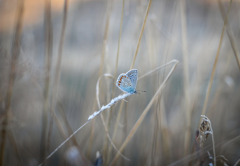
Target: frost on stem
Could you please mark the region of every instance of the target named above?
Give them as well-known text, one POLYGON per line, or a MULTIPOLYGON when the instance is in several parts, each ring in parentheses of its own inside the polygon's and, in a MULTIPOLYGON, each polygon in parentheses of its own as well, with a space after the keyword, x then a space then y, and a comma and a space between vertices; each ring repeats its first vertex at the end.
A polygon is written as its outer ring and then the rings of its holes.
POLYGON ((204 141, 206 140, 209 134, 212 134, 211 126, 211 122, 210 121, 205 115, 201 115, 202 119, 203 118, 199 128, 199 135, 197 139, 198 141, 200 138, 200 146, 202 149, 204 141))
POLYGON ((89 116, 88 121, 92 120, 93 118, 99 114, 104 110, 108 108, 109 108, 119 100, 121 100, 127 97, 133 95, 129 93, 125 93, 127 94, 119 95, 119 96, 114 98, 114 99, 111 100, 111 102, 104 106, 103 105, 99 111, 95 111, 92 115, 89 116))

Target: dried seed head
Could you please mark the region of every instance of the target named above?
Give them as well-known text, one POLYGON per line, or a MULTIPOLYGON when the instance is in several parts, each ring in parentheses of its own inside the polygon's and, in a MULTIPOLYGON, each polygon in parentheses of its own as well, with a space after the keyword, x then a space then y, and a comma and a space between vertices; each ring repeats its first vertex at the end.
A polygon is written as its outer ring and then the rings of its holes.
POLYGON ((209 119, 204 115, 201 115, 202 119, 203 118, 199 128, 199 134, 197 140, 201 139, 200 140, 200 146, 202 149, 204 141, 206 140, 209 134, 212 134, 211 127, 211 123, 209 119))

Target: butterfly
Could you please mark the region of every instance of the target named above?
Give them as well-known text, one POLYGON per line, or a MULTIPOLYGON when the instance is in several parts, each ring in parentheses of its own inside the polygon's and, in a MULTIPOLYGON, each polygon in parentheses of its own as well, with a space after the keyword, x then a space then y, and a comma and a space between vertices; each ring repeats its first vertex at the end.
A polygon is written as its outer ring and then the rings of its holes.
POLYGON ((137 69, 133 69, 129 71, 125 74, 124 73, 120 74, 116 82, 116 86, 121 90, 128 93, 133 94, 137 94, 136 88, 138 76, 138 72, 137 69))

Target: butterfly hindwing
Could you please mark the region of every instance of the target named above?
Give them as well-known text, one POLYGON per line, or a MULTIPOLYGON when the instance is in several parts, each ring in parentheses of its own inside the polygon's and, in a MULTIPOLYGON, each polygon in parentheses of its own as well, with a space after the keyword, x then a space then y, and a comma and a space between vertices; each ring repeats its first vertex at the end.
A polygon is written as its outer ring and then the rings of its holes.
POLYGON ((138 72, 137 69, 133 69, 129 71, 125 74, 129 77, 130 81, 131 79, 132 87, 135 89, 136 88, 138 76, 138 72))
POLYGON ((116 86, 122 90, 123 91, 129 93, 133 93, 135 90, 132 85, 132 83, 129 77, 125 74, 120 74, 116 82, 116 86))

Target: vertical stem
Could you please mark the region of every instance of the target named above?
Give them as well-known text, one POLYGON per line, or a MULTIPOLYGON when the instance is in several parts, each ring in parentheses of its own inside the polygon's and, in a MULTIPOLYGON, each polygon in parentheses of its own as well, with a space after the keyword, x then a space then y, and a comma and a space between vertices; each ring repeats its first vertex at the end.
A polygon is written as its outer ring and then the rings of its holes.
POLYGON ((154 113, 153 112, 154 116, 154 126, 153 137, 151 151, 151 165, 153 166, 155 165, 155 161, 156 147, 157 143, 158 131, 159 130, 158 127, 159 122, 158 121, 158 110, 157 108, 159 104, 159 99, 157 105, 157 106, 154 113))
POLYGON ((99 71, 99 78, 102 75, 103 71, 104 62, 106 47, 107 42, 109 25, 111 13, 113 0, 109 0, 108 5, 107 13, 107 17, 105 26, 104 37, 102 50, 101 57, 101 65, 99 71))
POLYGON ((143 24, 141 30, 139 37, 138 43, 137 46, 133 60, 131 65, 130 69, 133 69, 137 55, 141 40, 145 27, 145 26, 147 19, 147 18, 151 4, 152 0, 149 0, 148 6, 146 11, 143 24))
MULTIPOLYGON (((121 39, 122 29, 123 18, 124 12, 124 6, 125 0, 123 0, 122 3, 122 7, 121 20, 120 25, 119 36, 118 43, 117 56, 116 58, 115 69, 113 82, 112 97, 113 98, 114 98, 115 86, 116 88, 115 83, 115 82, 117 75, 118 63, 120 48, 121 39)), ((111 154, 112 146, 109 146, 107 157, 107 162, 105 163, 109 163, 111 154)), ((108 129, 110 126, 110 121, 113 109, 113 107, 110 108, 110 113, 108 119, 108 129)), ((117 130, 116 126, 117 122, 115 124, 114 132, 115 134, 116 132, 116 128, 117 130)), ((118 116, 117 118, 119 121, 120 117, 120 116, 118 116)), ((113 135, 113 142, 114 140, 114 134, 113 135)), ((122 107, 122 104, 121 105, 122 107)))
MULTIPOLYGON (((152 0, 149 0, 148 6, 144 17, 144 21, 142 26, 139 38, 137 46, 135 53, 130 69, 132 69, 135 63, 135 62, 137 55, 141 40, 145 27, 147 18, 151 4, 152 0)), ((121 106, 119 111, 118 118, 116 119, 120 119, 121 114, 122 110, 121 110, 123 105, 123 101, 121 101, 121 106)), ((117 122, 115 125, 114 133, 116 129, 117 122)), ((115 133, 113 135, 113 140, 115 136, 115 133)), ((124 6, 124 0, 123 2, 123 8, 124 6)), ((116 71, 115 69, 115 73, 116 75, 116 71)), ((124 10, 124 8, 121 9, 124 10)), ((120 33, 119 35, 121 35, 120 33)), ((122 25, 122 22, 121 23, 122 25)))
MULTIPOLYGON (((240 69, 240 64, 239 55, 236 44, 231 28, 229 25, 228 20, 228 18, 226 18, 226 29, 230 42, 231 45, 236 59, 239 69, 240 69)), ((218 0, 219 10, 220 8, 222 19, 223 19, 223 21, 226 16, 221 0, 218 0)))
POLYGON ((44 159, 46 154, 46 150, 48 150, 47 137, 48 117, 48 104, 49 94, 50 74, 51 65, 52 55, 52 33, 51 14, 51 0, 45 0, 45 37, 46 41, 45 48, 45 79, 43 96, 44 96, 43 106, 42 123, 43 123, 41 136, 40 155, 40 160, 42 160, 44 159))
MULTIPOLYGON (((107 15, 105 27, 103 43, 101 55, 101 63, 100 65, 98 77, 100 78, 103 72, 104 61, 105 57, 106 46, 108 35, 109 24, 112 8, 112 6, 113 0, 108 0, 107 15)), ((94 129, 95 119, 93 119, 93 122, 91 128, 91 132, 89 144, 88 151, 88 157, 90 158, 91 153, 92 145, 94 134, 94 129)), ((107 153, 107 141, 108 139, 106 135, 103 149, 103 158, 105 158, 107 153)), ((93 110, 95 111, 96 107, 96 101, 95 99, 93 106, 93 110)))
POLYGON ((12 129, 9 129, 11 130, 7 133, 10 141, 12 145, 16 152, 17 157, 19 161, 19 165, 23 166, 23 164, 20 153, 16 140, 15 136, 12 129))
POLYGON ((214 162, 214 166, 216 166, 216 158, 215 149, 214 136, 212 126, 210 120, 209 120, 211 128, 212 134, 212 140, 213 148, 214 162))
MULTIPOLYGON (((160 93, 161 93, 163 88, 171 75, 175 68, 178 62, 178 60, 174 65, 165 79, 154 95, 151 100, 146 107, 139 118, 130 132, 123 143, 122 144, 119 150, 121 153, 131 139, 135 133, 139 126, 142 122, 146 115, 150 109, 152 105, 156 99, 157 95, 158 97, 160 93)), ((116 162, 119 156, 119 154, 116 154, 114 158, 110 164, 110 166, 113 166, 116 162)))
MULTIPOLYGON (((219 58, 220 49, 221 47, 224 34, 227 21, 228 16, 231 8, 232 0, 230 0, 230 3, 228 8, 227 15, 225 18, 223 27, 220 40, 217 52, 215 59, 214 66, 213 64, 213 69, 211 75, 211 76, 207 89, 205 98, 204 103, 204 104, 201 115, 205 115, 207 104, 211 88, 213 79, 215 72, 217 64, 218 56, 219 58)), ((200 119, 199 122, 199 126, 201 122, 201 121, 200 119)))
POLYGON ((63 19, 62 24, 60 40, 59 45, 58 52, 58 56, 56 68, 55 73, 53 87, 52 101, 51 108, 51 112, 50 123, 48 135, 48 143, 47 141, 48 146, 50 145, 50 141, 52 132, 53 124, 53 118, 56 104, 58 88, 58 85, 60 77, 60 69, 61 65, 62 53, 64 41, 66 25, 67 17, 68 4, 68 0, 65 0, 64 5, 63 19))
POLYGON ((190 109, 189 105, 190 101, 189 93, 188 88, 189 90, 189 77, 188 58, 188 48, 187 37, 187 33, 186 12, 185 6, 186 8, 186 1, 184 0, 182 0, 180 5, 181 13, 182 37, 182 41, 183 61, 184 79, 184 86, 185 100, 186 118, 186 127, 185 134, 184 151, 184 155, 186 156, 188 152, 189 148, 190 132, 190 123, 191 119, 190 114, 190 109))
POLYGON ((6 140, 7 131, 8 123, 8 119, 10 110, 12 94, 13 86, 15 78, 16 70, 17 63, 20 51, 20 45, 22 28, 22 24, 24 8, 24 0, 18 0, 18 7, 16 15, 16 23, 15 27, 14 36, 11 54, 12 54, 10 71, 9 76, 9 80, 6 97, 5 98, 6 107, 5 112, 5 117, 2 123, 3 128, 2 131, 1 135, 2 135, 1 143, 0 160, 0 166, 4 165, 3 164, 4 155, 6 140))

